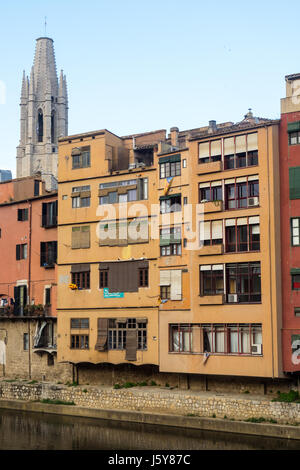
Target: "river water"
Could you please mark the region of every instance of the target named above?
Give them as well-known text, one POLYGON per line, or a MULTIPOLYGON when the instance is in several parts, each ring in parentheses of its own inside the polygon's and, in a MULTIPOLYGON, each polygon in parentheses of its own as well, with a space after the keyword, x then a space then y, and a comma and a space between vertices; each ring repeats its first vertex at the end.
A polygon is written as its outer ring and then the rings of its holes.
POLYGON ((205 450, 300 450, 300 441, 225 433, 140 424, 85 418, 5 410, 0 409, 0 450, 205 450))

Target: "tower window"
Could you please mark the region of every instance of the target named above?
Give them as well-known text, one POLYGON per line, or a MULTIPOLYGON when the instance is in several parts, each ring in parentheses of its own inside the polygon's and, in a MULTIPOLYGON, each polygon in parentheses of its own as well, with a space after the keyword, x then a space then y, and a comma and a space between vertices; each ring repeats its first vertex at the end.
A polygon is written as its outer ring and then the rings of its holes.
POLYGON ((38 142, 43 142, 43 113, 40 109, 38 112, 38 121, 37 132, 38 142))
POLYGON ((51 143, 55 143, 55 113, 56 112, 52 111, 51 118, 51 143))

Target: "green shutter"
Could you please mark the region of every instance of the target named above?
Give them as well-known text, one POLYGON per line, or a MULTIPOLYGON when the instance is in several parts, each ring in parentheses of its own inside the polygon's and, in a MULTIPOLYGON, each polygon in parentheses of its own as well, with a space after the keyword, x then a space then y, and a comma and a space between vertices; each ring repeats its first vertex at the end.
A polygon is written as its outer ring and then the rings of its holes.
POLYGON ((288 124, 288 132, 295 132, 300 130, 300 121, 295 122, 289 123, 288 124))
POLYGON ((296 199, 300 199, 300 167, 291 167, 293 168, 289 168, 289 184, 290 198, 291 200, 296 199))
POLYGON ((290 273, 292 275, 299 275, 300 273, 300 268, 291 268, 290 273))
POLYGON ((175 193, 177 194, 171 194, 166 196, 162 196, 161 195, 160 200, 166 200, 174 197, 178 197, 181 196, 181 193, 175 193))
POLYGON ((159 159, 159 164, 169 162, 176 162, 181 161, 181 154, 177 154, 175 155, 174 155, 163 157, 159 159))

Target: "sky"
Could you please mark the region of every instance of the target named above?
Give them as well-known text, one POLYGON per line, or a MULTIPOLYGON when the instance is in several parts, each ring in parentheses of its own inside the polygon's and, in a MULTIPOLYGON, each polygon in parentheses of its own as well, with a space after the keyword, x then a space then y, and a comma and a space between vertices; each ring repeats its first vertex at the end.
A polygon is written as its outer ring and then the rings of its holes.
POLYGON ((45 16, 47 23, 46 35, 54 39, 57 71, 63 70, 67 77, 69 101, 69 135, 105 128, 120 136, 160 129, 168 130, 175 125, 183 130, 207 125, 209 120, 239 122, 251 107, 254 115, 274 119, 280 118, 280 98, 285 96, 285 75, 300 72, 299 26, 300 0, 290 0, 288 4, 277 0, 226 1, 178 0, 28 0, 0 0, 0 169, 11 169, 15 177, 16 148, 19 142, 19 105, 23 69, 29 75, 33 62, 36 38, 45 35, 45 16))

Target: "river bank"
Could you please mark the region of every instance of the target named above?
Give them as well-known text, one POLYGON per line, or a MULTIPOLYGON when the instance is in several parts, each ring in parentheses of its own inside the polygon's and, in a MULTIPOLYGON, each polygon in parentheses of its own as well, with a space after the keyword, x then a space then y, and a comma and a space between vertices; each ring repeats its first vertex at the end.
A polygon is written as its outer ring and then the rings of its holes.
POLYGON ((36 383, 21 381, 9 381, 1 380, 0 385, 0 408, 55 414, 140 423, 206 430, 284 438, 300 440, 300 403, 291 403, 273 402, 269 397, 259 396, 244 397, 239 394, 218 394, 207 392, 193 392, 181 390, 152 387, 135 387, 128 389, 113 389, 112 387, 78 386, 40 382, 36 383))

